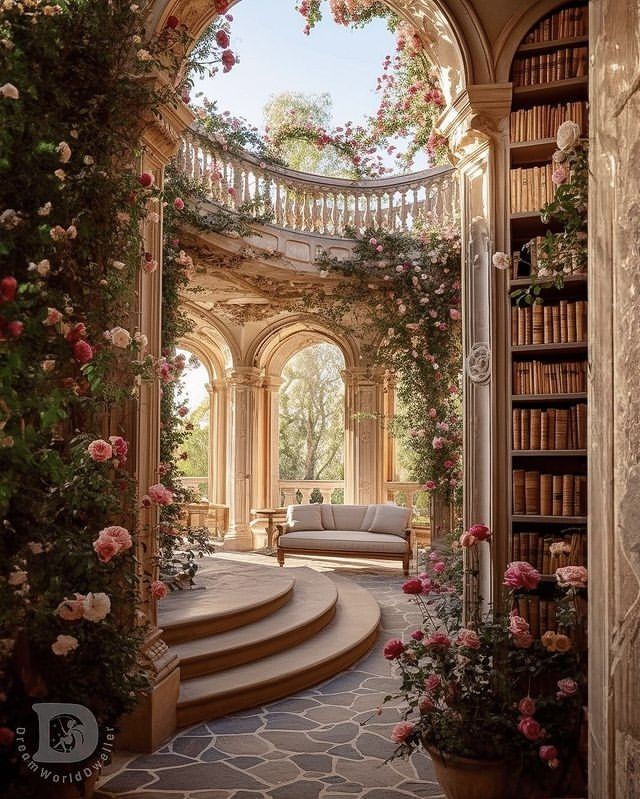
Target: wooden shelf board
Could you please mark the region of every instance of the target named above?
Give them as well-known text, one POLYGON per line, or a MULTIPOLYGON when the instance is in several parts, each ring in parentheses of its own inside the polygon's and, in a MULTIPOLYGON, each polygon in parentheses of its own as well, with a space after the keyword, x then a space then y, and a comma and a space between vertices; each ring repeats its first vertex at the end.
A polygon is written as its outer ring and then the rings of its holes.
MULTIPOLYGON (((587 274, 572 274, 564 276, 564 280, 565 286, 587 285, 588 279, 587 274)), ((514 288, 523 287, 528 287, 531 283, 531 277, 520 277, 510 279, 510 287, 514 288)), ((554 291, 559 291, 554 285, 546 288, 542 290, 554 291)))
POLYGON ((550 40, 543 42, 536 42, 525 44, 519 46, 516 54, 528 54, 538 52, 543 52, 547 50, 570 47, 588 43, 588 35, 581 35, 583 36, 569 37, 560 39, 550 40))
POLYGON ((568 526, 574 524, 587 524, 587 516, 572 516, 568 517, 556 516, 526 515, 527 514, 512 514, 512 522, 527 523, 557 524, 559 525, 568 526))
POLYGON ((512 450, 512 456, 517 457, 570 457, 584 457, 588 454, 586 449, 565 449, 561 450, 512 450))
POLYGON ((555 137, 542 139, 515 142, 510 145, 511 159, 511 167, 546 162, 550 161, 553 153, 557 148, 555 137))
POLYGON ((530 394, 512 395, 512 402, 515 404, 519 402, 529 403, 532 402, 546 404, 550 403, 583 401, 587 400, 587 392, 581 392, 579 393, 551 394, 530 394))
POLYGON ((588 346, 587 342, 576 342, 574 343, 533 344, 527 345, 512 345, 511 350, 514 355, 525 354, 582 354, 586 354, 588 346))
POLYGON ((516 108, 520 104, 524 105, 543 104, 559 101, 567 102, 567 100, 575 101, 585 96, 588 88, 588 76, 581 76, 573 78, 547 83, 513 87, 513 104, 516 108))

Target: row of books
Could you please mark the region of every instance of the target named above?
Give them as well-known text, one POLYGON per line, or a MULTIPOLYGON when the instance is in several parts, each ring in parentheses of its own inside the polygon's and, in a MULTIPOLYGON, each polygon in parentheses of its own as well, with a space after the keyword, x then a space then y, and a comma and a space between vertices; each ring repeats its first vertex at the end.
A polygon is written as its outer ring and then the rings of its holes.
POLYGON ((551 408, 544 410, 537 408, 512 408, 512 447, 514 451, 523 450, 556 450, 585 449, 587 445, 587 403, 581 403, 565 408, 551 408))
MULTIPOLYGON (((539 277, 545 277, 552 276, 559 271, 566 275, 587 273, 585 259, 579 260, 578 253, 565 247, 562 251, 554 252, 554 263, 553 268, 549 265, 544 246, 546 237, 538 236, 526 243, 520 251, 512 252, 512 275, 514 279, 521 276, 537 275, 539 277)), ((546 234, 554 239, 554 246, 559 241, 559 234, 546 234)))
POLYGON ((535 638, 540 638, 545 632, 549 631, 558 632, 558 625, 556 615, 557 609, 555 600, 549 599, 545 599, 535 595, 519 595, 516 600, 516 606, 514 609, 518 615, 525 619, 529 624, 531 635, 535 638))
POLYGON ((586 530, 576 531, 554 536, 537 532, 517 532, 512 535, 512 560, 530 562, 541 574, 548 575, 553 574, 557 568, 573 565, 587 566, 587 541, 586 530))
POLYGON ((535 515, 565 517, 585 516, 587 509, 587 475, 566 474, 554 475, 520 469, 513 469, 513 513, 517 515, 535 515))
POLYGON ((512 81, 515 86, 530 86, 586 76, 588 72, 588 46, 583 46, 568 48, 562 48, 549 53, 538 54, 514 59, 512 70, 512 81))
POLYGON ((566 121, 573 121, 580 126, 581 131, 584 136, 588 128, 588 121, 587 104, 584 100, 562 104, 537 106, 527 109, 522 109, 511 112, 510 117, 510 134, 511 142, 521 142, 555 137, 559 126, 566 121))
POLYGON ((522 43, 537 43, 588 35, 588 10, 586 6, 563 9, 541 21, 527 36, 522 43))
POLYGON ((513 361, 512 368, 512 390, 515 395, 555 394, 580 393, 587 391, 587 365, 585 361, 571 361, 551 362, 535 360, 523 361, 513 361))
POLYGON ((525 168, 515 168, 510 170, 510 200, 512 213, 539 211, 543 205, 553 201, 554 197, 555 187, 552 181, 553 165, 550 163, 545 165, 525 168))
POLYGON ((511 312, 512 334, 512 344, 519 345, 586 342, 587 338, 587 300, 568 301, 562 300, 555 305, 536 303, 531 306, 512 306, 511 312))

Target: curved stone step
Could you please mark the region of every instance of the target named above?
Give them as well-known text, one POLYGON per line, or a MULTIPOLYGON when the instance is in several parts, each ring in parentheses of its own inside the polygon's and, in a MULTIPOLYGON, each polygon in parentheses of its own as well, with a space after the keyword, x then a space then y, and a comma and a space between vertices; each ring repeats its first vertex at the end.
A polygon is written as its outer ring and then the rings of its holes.
POLYGON ((159 610, 158 626, 163 629, 163 638, 169 646, 220 633, 253 623, 273 613, 290 601, 295 583, 294 570, 283 569, 220 559, 211 558, 205 560, 198 573, 198 588, 170 593, 161 604, 159 610))
POLYGON ((295 586, 292 599, 282 608, 268 617, 233 630, 178 644, 172 647, 172 651, 180 657, 181 680, 218 672, 272 655, 299 644, 321 631, 334 618, 338 594, 336 585, 320 573, 306 567, 289 569, 295 576, 295 586))
POLYGON ((334 619, 320 632, 308 640, 291 648, 250 663, 215 674, 193 678, 182 682, 177 710, 178 726, 182 727, 284 697, 323 681, 344 670, 362 657, 375 642, 380 619, 380 607, 369 592, 347 579, 331 575, 338 589, 338 600, 334 619))

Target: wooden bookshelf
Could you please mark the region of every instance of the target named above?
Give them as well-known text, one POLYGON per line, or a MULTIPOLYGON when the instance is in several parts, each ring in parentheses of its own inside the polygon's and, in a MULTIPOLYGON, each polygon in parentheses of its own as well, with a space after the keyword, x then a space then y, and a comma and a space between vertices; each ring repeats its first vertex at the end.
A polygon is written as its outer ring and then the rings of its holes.
MULTIPOLYGON (((575 391, 586 386, 587 341, 584 303, 588 301, 588 275, 576 271, 566 276, 561 290, 544 285, 544 277, 540 277, 542 305, 553 309, 545 312, 541 328, 540 312, 512 312, 509 341, 511 394, 508 460, 512 471, 509 489, 509 553, 537 558, 538 571, 547 571, 538 590, 526 595, 543 606, 553 601, 554 566, 549 567, 548 543, 572 539, 571 564, 586 562, 586 478, 588 468, 586 442, 586 391, 575 391), (569 393, 551 393, 559 384, 575 388, 569 393), (562 315, 558 326, 549 324, 550 314, 562 315), (549 393, 531 393, 533 387, 552 388, 549 393), (560 508, 573 515, 557 515, 560 508), (539 568, 544 556, 546 569, 539 568), (543 340, 550 343, 521 343, 543 340), (529 393, 515 393, 520 387, 529 393), (550 449, 536 448, 546 443, 550 449), (575 319, 580 318, 580 333, 575 319)), ((539 210, 555 192, 549 169, 556 146, 556 127, 569 119, 580 125, 583 135, 588 135, 588 85, 584 56, 588 43, 586 2, 573 2, 551 12, 530 30, 515 54, 512 69, 513 86, 509 152, 510 168, 508 191, 512 205, 509 216, 511 254, 518 253, 518 268, 512 271, 508 292, 529 287, 531 280, 525 271, 544 259, 544 249, 539 237, 562 231, 557 222, 543 223, 539 210), (555 69, 564 79, 549 80, 545 77, 555 69)), ((517 305, 517 298, 509 297, 512 307, 517 305)), ((542 617, 540 631, 545 630, 542 617)))

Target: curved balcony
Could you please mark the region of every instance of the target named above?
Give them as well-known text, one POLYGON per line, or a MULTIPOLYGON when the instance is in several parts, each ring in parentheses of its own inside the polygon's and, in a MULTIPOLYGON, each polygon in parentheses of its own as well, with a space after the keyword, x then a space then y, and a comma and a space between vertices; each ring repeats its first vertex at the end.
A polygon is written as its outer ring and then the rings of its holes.
POLYGON ((366 180, 352 180, 311 175, 286 168, 265 164, 249 153, 237 154, 226 151, 214 140, 192 129, 182 135, 177 157, 177 166, 188 178, 201 184, 211 202, 235 210, 251 202, 257 214, 271 213, 273 226, 312 236, 325 236, 333 239, 347 237, 347 228, 362 233, 368 227, 382 228, 394 233, 411 231, 417 219, 431 217, 439 222, 453 221, 458 215, 458 185, 453 167, 440 167, 408 175, 366 180))

